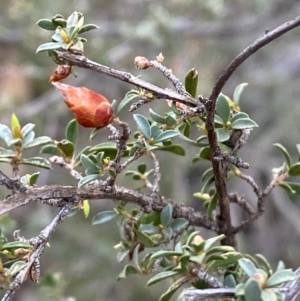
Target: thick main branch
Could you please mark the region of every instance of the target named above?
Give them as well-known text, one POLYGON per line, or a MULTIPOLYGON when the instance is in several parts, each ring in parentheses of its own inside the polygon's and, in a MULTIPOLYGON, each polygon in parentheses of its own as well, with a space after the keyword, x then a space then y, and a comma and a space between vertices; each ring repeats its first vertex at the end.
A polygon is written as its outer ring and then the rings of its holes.
POLYGON ((23 193, 16 193, 8 197, 5 201, 0 203, 0 215, 13 209, 27 204, 34 201, 41 202, 56 199, 61 199, 65 201, 76 199, 82 200, 87 199, 91 200, 100 199, 122 200, 126 202, 133 203, 142 207, 151 206, 152 210, 161 211, 163 207, 170 203, 173 207, 173 214, 174 218, 182 217, 188 220, 190 225, 199 226, 215 231, 217 231, 217 227, 216 223, 208 219, 209 218, 200 212, 195 212, 193 208, 183 206, 165 198, 155 202, 150 195, 142 193, 122 187, 114 186, 112 190, 108 192, 104 189, 98 188, 91 186, 86 186, 79 189, 74 186, 62 186, 55 185, 51 186, 45 186, 29 188, 23 193))

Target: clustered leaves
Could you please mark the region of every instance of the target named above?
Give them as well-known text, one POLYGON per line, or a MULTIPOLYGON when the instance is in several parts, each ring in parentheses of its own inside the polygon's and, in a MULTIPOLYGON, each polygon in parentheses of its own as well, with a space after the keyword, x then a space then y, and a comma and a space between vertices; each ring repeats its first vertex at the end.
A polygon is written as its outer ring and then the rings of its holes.
POLYGON ((38 26, 46 30, 55 31, 55 32, 52 36, 52 42, 50 42, 43 44, 38 47, 36 52, 48 51, 49 55, 55 63, 60 64, 64 64, 64 62, 59 59, 56 54, 53 50, 61 49, 70 51, 74 53, 84 53, 84 43, 88 40, 78 35, 98 28, 100 28, 94 24, 88 24, 84 25, 84 17, 82 13, 74 11, 66 20, 61 14, 57 14, 50 19, 40 19, 37 23, 38 26))
MULTIPOLYGON (((8 163, 16 166, 21 165, 30 165, 42 168, 50 169, 51 167, 50 163, 47 159, 40 157, 23 158, 23 152, 28 149, 38 147, 42 145, 50 143, 52 141, 50 137, 45 136, 35 137, 35 133, 33 130, 36 125, 29 123, 22 127, 21 126, 17 117, 15 114, 12 114, 11 128, 3 124, 0 124, 0 139, 4 140, 7 148, 0 147, 0 162, 8 163)), ((37 180, 35 178, 34 182, 37 180)))
MULTIPOLYGON (((30 260, 32 246, 25 240, 20 239, 20 240, 9 242, 1 230, 0 231, 0 282, 3 284, 2 287, 8 289, 10 284, 11 279, 27 266, 27 261, 30 260)), ((39 266, 37 271, 34 266, 30 271, 30 277, 32 281, 38 283, 39 279, 39 266)))

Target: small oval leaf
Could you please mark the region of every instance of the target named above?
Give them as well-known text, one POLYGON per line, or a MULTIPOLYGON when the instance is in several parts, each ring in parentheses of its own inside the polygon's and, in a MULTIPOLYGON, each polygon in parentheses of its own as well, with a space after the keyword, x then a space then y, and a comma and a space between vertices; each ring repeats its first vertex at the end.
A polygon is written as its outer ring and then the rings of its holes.
POLYGON ((142 115, 138 114, 134 114, 133 117, 138 127, 142 133, 145 137, 145 138, 150 139, 151 137, 151 130, 150 125, 147 119, 142 115))
POLYGON ((195 97, 197 92, 198 78, 198 70, 197 72, 196 68, 192 68, 192 69, 188 71, 185 77, 185 88, 187 92, 191 94, 192 97, 195 97))
POLYGON ((109 221, 113 219, 117 216, 117 213, 114 211, 104 211, 95 215, 92 220, 92 225, 95 225, 104 223, 109 221))
POLYGON ((80 29, 78 33, 81 34, 85 32, 91 31, 92 30, 97 29, 100 27, 94 24, 87 24, 85 25, 80 29))
POLYGON ((255 121, 251 120, 253 119, 246 118, 242 118, 237 120, 236 120, 231 124, 231 128, 234 129, 249 129, 254 127, 258 127, 258 126, 255 121))
POLYGON ((99 175, 97 174, 90 174, 92 175, 88 175, 84 177, 82 177, 78 183, 78 188, 79 188, 86 185, 91 182, 99 178, 99 175))
POLYGON ((217 115, 221 117, 225 124, 229 119, 230 115, 230 106, 225 96, 221 93, 220 94, 217 99, 216 106, 216 111, 217 115))
POLYGON ((179 274, 181 272, 177 271, 166 271, 159 273, 148 280, 146 286, 150 286, 167 278, 169 278, 179 274))
POLYGON ((242 258, 238 260, 238 263, 241 268, 245 273, 247 275, 250 277, 252 277, 257 271, 257 270, 253 262, 246 258, 242 258))
POLYGON ((72 119, 67 126, 65 135, 67 140, 68 140, 73 143, 74 147, 76 145, 78 132, 78 124, 76 120, 77 119, 72 119))
POLYGON ((18 161, 18 164, 29 165, 30 165, 47 169, 51 169, 51 165, 49 161, 47 159, 40 157, 31 157, 33 158, 24 159, 20 159, 22 160, 18 161))
POLYGON ((163 141, 169 139, 173 138, 179 135, 179 132, 174 130, 168 130, 162 133, 157 137, 155 139, 155 144, 163 141))
POLYGON ((53 31, 56 29, 56 28, 52 22, 51 20, 47 19, 40 19, 36 24, 40 27, 46 30, 53 31))
POLYGON ((169 224, 172 218, 173 210, 173 208, 171 204, 169 204, 165 206, 162 210, 160 216, 161 222, 164 227, 167 227, 169 224))

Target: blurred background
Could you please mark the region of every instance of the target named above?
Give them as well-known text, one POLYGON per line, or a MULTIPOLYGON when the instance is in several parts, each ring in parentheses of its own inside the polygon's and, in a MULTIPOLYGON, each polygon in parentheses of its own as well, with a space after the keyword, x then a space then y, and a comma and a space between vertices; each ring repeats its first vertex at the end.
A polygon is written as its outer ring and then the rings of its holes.
MULTIPOLYGON (((184 0, 110 0, 78 0, 60 1, 0 0, 0 123, 10 125, 10 115, 15 112, 23 125, 29 122, 36 123, 36 135, 47 135, 56 140, 63 140, 65 127, 73 117, 58 94, 47 80, 56 67, 46 53, 34 54, 40 44, 50 41, 52 33, 41 29, 34 24, 41 18, 50 18, 58 13, 68 16, 75 10, 82 12, 87 23, 96 23, 101 28, 83 35, 89 40, 85 46, 85 55, 91 59, 114 68, 129 72, 163 88, 172 86, 157 70, 136 70, 133 64, 135 56, 142 55, 154 60, 161 51, 165 57, 164 64, 171 69, 176 76, 183 80, 187 70, 196 67, 199 73, 198 93, 208 97, 219 74, 239 52, 264 33, 293 18, 300 13, 300 2, 296 0, 184 0)), ((113 246, 119 242, 117 224, 113 222, 97 226, 91 226, 91 219, 97 212, 113 208, 113 202, 103 200, 92 202, 91 216, 87 219, 80 213, 68 219, 60 226, 51 239, 51 248, 47 248, 41 259, 42 276, 50 279, 48 273, 55 273, 51 286, 39 286, 28 281, 16 295, 15 300, 61 300, 68 297, 72 300, 156 300, 163 291, 162 285, 145 288, 148 276, 133 276, 116 284, 115 279, 126 262, 117 263, 113 246)), ((300 27, 286 34, 252 55, 234 74, 225 86, 223 93, 231 97, 235 87, 242 82, 250 83, 242 95, 241 108, 261 126, 254 130, 247 145, 239 155, 252 166, 247 173, 253 176, 261 188, 265 188, 272 178, 271 168, 281 166, 283 159, 281 155, 272 145, 277 142, 284 144, 296 160, 298 156, 295 145, 300 142, 300 104, 300 27)), ((264 254, 275 266, 280 258, 291 268, 299 267, 300 229, 299 197, 291 199, 280 189, 275 189, 267 201, 265 214, 255 223, 238 236, 239 251, 264 254)), ((202 201, 191 196, 201 189, 200 176, 208 165, 202 163, 192 164, 191 159, 200 149, 189 146, 185 157, 158 153, 162 163, 162 190, 164 195, 202 211, 202 201)), ((52 220, 58 210, 44 205, 31 204, 14 211, 9 217, 1 217, 0 223, 10 240, 14 229, 21 229, 21 234, 28 238, 35 236, 52 220)), ((76 68, 78 78, 70 77, 64 82, 77 86, 83 85, 105 95, 110 99, 122 100, 126 92, 134 87, 91 71, 76 68)), ((76 184, 67 171, 55 166, 53 171, 42 171, 37 185, 54 184, 76 184)), ((79 147, 105 142, 108 132, 105 128, 91 143, 88 139, 90 130, 80 128, 79 147)), ((228 190, 239 192, 255 205, 255 198, 251 189, 240 180, 233 180, 228 190)), ((164 112, 168 110, 165 100, 158 100, 150 105, 156 111, 164 112)), ((245 217, 239 209, 233 208, 233 223, 237 224, 245 217)), ((117 183, 134 189, 138 183, 123 177, 117 183)), ((121 118, 133 125, 132 115, 123 111, 121 118)), ((22 174, 31 173, 37 170, 22 166, 22 174)), ((0 170, 10 174, 9 166, 0 163, 0 170)), ((137 113, 148 114, 147 106, 140 108, 137 113)), ((0 186, 0 197, 4 198, 8 192, 0 186)), ((212 234, 201 230, 202 236, 207 237, 212 234)), ((33 153, 27 152, 25 156, 37 155, 37 150, 33 153)))

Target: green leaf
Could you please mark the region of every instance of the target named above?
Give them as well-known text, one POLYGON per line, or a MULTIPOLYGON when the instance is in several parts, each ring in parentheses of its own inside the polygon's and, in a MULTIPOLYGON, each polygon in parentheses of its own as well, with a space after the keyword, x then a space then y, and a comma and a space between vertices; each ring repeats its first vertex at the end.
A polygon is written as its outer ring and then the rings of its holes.
POLYGON ((140 164, 137 168, 138 172, 141 174, 145 174, 145 173, 147 169, 147 165, 144 163, 142 164, 140 164))
POLYGON ((67 22, 67 27, 69 27, 76 26, 79 20, 79 16, 77 11, 75 11, 68 17, 67 22))
POLYGON ((109 221, 113 219, 117 216, 117 213, 114 211, 104 211, 95 215, 92 220, 92 225, 95 225, 104 223, 109 221))
POLYGON ((6 143, 7 145, 7 141, 9 141, 13 139, 12 131, 11 131, 9 127, 3 124, 0 124, 0 139, 3 139, 6 143))
POLYGON ((226 129, 220 128, 219 128, 215 130, 217 135, 217 138, 218 142, 223 142, 227 141, 230 137, 231 133, 231 131, 226 129))
POLYGON ((188 225, 189 223, 186 219, 182 218, 178 218, 174 219, 171 223, 170 226, 174 232, 180 232, 184 230, 188 225))
POLYGON ((165 122, 167 126, 171 127, 176 125, 176 119, 171 116, 172 115, 167 115, 165 120, 167 121, 165 122))
POLYGON ((155 226, 151 224, 146 224, 139 227, 139 231, 142 232, 152 235, 150 234, 156 234, 160 233, 160 231, 159 227, 155 226))
POLYGON ((223 283, 225 287, 229 287, 234 288, 236 287, 236 281, 233 275, 232 274, 229 274, 224 278, 224 282, 223 283))
POLYGON ((26 267, 27 267, 28 263, 27 263, 23 261, 18 261, 14 263, 6 272, 7 276, 11 277, 16 275, 19 272, 26 267))
POLYGON ((39 137, 38 137, 34 139, 30 142, 28 140, 28 143, 24 143, 23 146, 24 149, 27 149, 35 147, 46 144, 53 142, 51 141, 53 140, 49 137, 45 136, 41 136, 39 137))
POLYGON ((84 177, 82 177, 78 183, 78 188, 79 188, 86 185, 91 182, 99 178, 99 174, 90 174, 92 175, 88 175, 84 177))
POLYGON ((145 138, 150 139, 151 137, 151 129, 148 120, 142 115, 138 114, 134 114, 133 117, 138 127, 142 133, 145 137, 145 138))
POLYGON ((157 125, 151 125, 151 132, 150 136, 156 140, 157 137, 161 135, 162 131, 157 125))
POLYGON ((199 265, 202 265, 203 263, 204 257, 205 259, 206 254, 204 252, 196 256, 191 256, 189 257, 189 261, 195 263, 199 265))
POLYGON ((22 248, 30 249, 32 247, 28 242, 20 241, 13 241, 11 242, 6 243, 2 246, 2 250, 9 250, 13 249, 22 248))
POLYGON ((149 111, 150 116, 152 119, 154 121, 161 124, 165 124, 166 122, 166 118, 158 114, 150 108, 149 111))
POLYGON ((50 19, 40 19, 36 24, 40 27, 46 30, 53 31, 56 29, 56 28, 50 19))
POLYGON ((241 95, 244 89, 248 84, 249 83, 243 83, 239 85, 235 88, 233 95, 233 101, 237 104, 239 104, 241 95))
POLYGON ((185 137, 189 137, 190 136, 190 132, 191 126, 189 122, 184 123, 185 127, 184 125, 183 133, 185 137))
POLYGON ((168 301, 178 289, 193 278, 190 274, 179 279, 170 286, 166 293, 165 293, 160 297, 159 301, 168 301))
POLYGON ((100 28, 100 27, 94 24, 87 24, 85 25, 80 29, 78 33, 81 34, 85 32, 86 32, 96 29, 100 28))
POLYGON ((30 165, 47 169, 51 169, 51 165, 49 161, 47 159, 40 157, 31 157, 33 158, 24 159, 20 159, 17 164, 30 165))
POLYGON ((201 182, 203 182, 207 180, 207 178, 211 177, 213 174, 213 168, 212 167, 208 168, 202 175, 201 178, 201 182))
POLYGON ((169 204, 165 206, 162 210, 160 216, 161 222, 164 227, 167 227, 171 221, 173 212, 173 208, 171 204, 169 204))
POLYGON ((280 270, 276 272, 272 275, 270 277, 267 281, 267 287, 276 287, 286 282, 294 280, 298 276, 290 269, 283 269, 285 270, 280 270))
POLYGON ((283 155, 288 166, 289 168, 291 165, 291 158, 289 153, 285 147, 279 143, 274 143, 276 144, 273 144, 283 155))
POLYGON ((293 193, 297 193, 295 194, 300 195, 300 183, 288 182, 280 182, 279 185, 280 186, 282 187, 281 184, 284 183, 288 185, 290 188, 291 186, 292 192, 293 193))
POLYGON ((91 133, 89 137, 89 138, 91 142, 102 128, 94 128, 91 133))
POLYGON ((118 107, 116 112, 116 116, 120 116, 119 115, 122 109, 134 99, 138 97, 139 97, 139 95, 138 91, 132 90, 128 92, 127 92, 124 98, 120 103, 118 107))
POLYGON ((286 269, 285 268, 285 265, 283 261, 280 260, 278 263, 276 270, 276 272, 282 270, 286 269))
POLYGON ((134 274, 140 273, 140 272, 137 267, 133 266, 135 265, 127 264, 121 272, 117 278, 117 280, 125 279, 128 276, 134 274))
POLYGON ((185 88, 188 93, 190 93, 193 98, 195 98, 197 92, 198 78, 198 72, 195 68, 191 68, 193 69, 189 70, 185 77, 185 88))
POLYGON ((43 44, 38 47, 36 51, 36 53, 37 53, 45 51, 59 49, 63 47, 64 45, 64 43, 60 42, 50 42, 43 44))
POLYGON ((256 267, 255 266, 251 260, 244 258, 242 258, 238 260, 238 263, 241 268, 245 273, 247 276, 252 277, 257 271, 256 267))
POLYGON ((223 120, 219 115, 215 114, 214 118, 214 122, 215 124, 223 126, 225 124, 223 120))
POLYGON ((245 301, 261 301, 261 295, 262 291, 260 287, 259 286, 258 282, 253 279, 249 278, 245 285, 245 293, 244 297, 245 301))
POLYGON ((151 259, 154 259, 168 257, 179 256, 183 255, 183 252, 172 251, 168 250, 161 250, 156 252, 151 255, 151 259))
POLYGON ((233 116, 230 120, 231 124, 232 123, 237 120, 242 119, 249 119, 249 115, 247 113, 241 112, 239 112, 233 116))
POLYGON ((225 124, 229 119, 230 115, 230 106, 225 96, 221 93, 220 94, 217 99, 216 106, 216 113, 221 117, 225 124))
POLYGON ((180 145, 170 145, 168 146, 159 147, 158 150, 161 151, 165 151, 170 152, 177 155, 181 156, 185 156, 185 149, 180 145))
POLYGON ((242 118, 237 120, 236 120, 231 124, 231 128, 234 129, 250 129, 254 127, 258 127, 258 126, 252 119, 246 118, 242 118))
POLYGON ((110 150, 108 151, 112 150, 116 150, 117 148, 117 146, 115 142, 104 142, 92 147, 90 150, 92 152, 96 151, 97 152, 102 151, 106 152, 104 151, 110 150))
POLYGON ((41 153, 43 153, 47 154, 60 156, 61 155, 56 146, 57 145, 54 145, 50 144, 52 145, 48 145, 44 146, 41 150, 41 153))
POLYGON ((88 175, 95 174, 99 175, 99 169, 94 162, 85 155, 83 154, 81 154, 80 161, 82 165, 86 168, 86 174, 88 175))
POLYGON ((136 233, 140 242, 146 247, 149 248, 153 247, 155 244, 153 240, 148 235, 144 233, 139 231, 140 230, 135 230, 136 233))
POLYGON ((263 269, 268 275, 269 276, 273 274, 272 268, 270 264, 266 258, 261 254, 256 254, 256 258, 258 258, 261 264, 260 267, 264 268, 263 269))
POLYGON ((201 149, 199 155, 200 158, 211 161, 212 157, 212 156, 211 152, 210 147, 204 147, 202 148, 201 149))
POLYGON ((262 292, 261 296, 261 300, 264 301, 277 301, 278 299, 276 293, 271 289, 264 289, 262 292))
POLYGON ((172 130, 168 130, 162 133, 157 137, 155 139, 155 144, 163 141, 169 139, 173 138, 179 135, 178 131, 172 130))
POLYGON ((29 185, 31 186, 35 185, 36 182, 40 174, 40 172, 36 172, 36 173, 31 174, 28 181, 29 185))
POLYGON ((165 279, 172 277, 181 273, 178 271, 165 271, 160 273, 159 273, 154 276, 148 280, 146 286, 150 286, 165 279))
POLYGON ((33 141, 35 136, 35 132, 33 131, 31 131, 24 137, 22 143, 24 147, 25 144, 25 146, 29 144, 33 141))
POLYGON ((11 163, 11 159, 9 158, 1 158, 0 156, 0 162, 7 163, 11 163))
POLYGON ((298 163, 293 164, 290 168, 288 172, 290 176, 299 176, 300 174, 300 162, 296 162, 298 163))
POLYGON ((163 229, 162 232, 164 236, 168 239, 171 239, 173 234, 173 232, 172 228, 168 227, 167 227, 163 229))
POLYGON ((57 14, 58 15, 54 16, 51 20, 53 24, 56 28, 59 26, 63 28, 65 28, 67 26, 67 22, 61 15, 57 14))
POLYGON ((74 147, 76 145, 78 132, 78 124, 76 120, 77 119, 74 119, 70 121, 67 126, 66 129, 65 135, 66 139, 73 143, 74 147))
POLYGON ((215 237, 210 238, 205 241, 204 251, 208 251, 215 243, 225 238, 225 236, 226 235, 222 234, 220 235, 219 235, 215 237))
POLYGON ((26 138, 27 135, 34 129, 35 125, 36 124, 29 123, 24 126, 23 127, 21 130, 21 132, 23 139, 26 138))
POLYGON ((58 151, 62 154, 64 158, 69 160, 69 161, 73 158, 75 147, 74 149, 74 144, 68 140, 66 139, 61 140, 63 141, 54 141, 54 142, 57 147, 58 151))
MULTIPOLYGON (((288 192, 292 194, 296 193, 296 192, 287 182, 281 181, 282 182, 278 182, 277 185, 278 186, 282 188, 288 192)), ((296 194, 300 194, 300 184, 296 183, 294 183, 298 185, 298 187, 299 193, 296 194)))
POLYGON ((6 141, 6 142, 9 147, 13 145, 20 145, 22 141, 20 138, 16 138, 18 139, 14 139, 6 141))
POLYGON ((16 153, 15 155, 15 152, 9 149, 1 148, 0 146, 0 158, 11 158, 15 157, 16 153))

